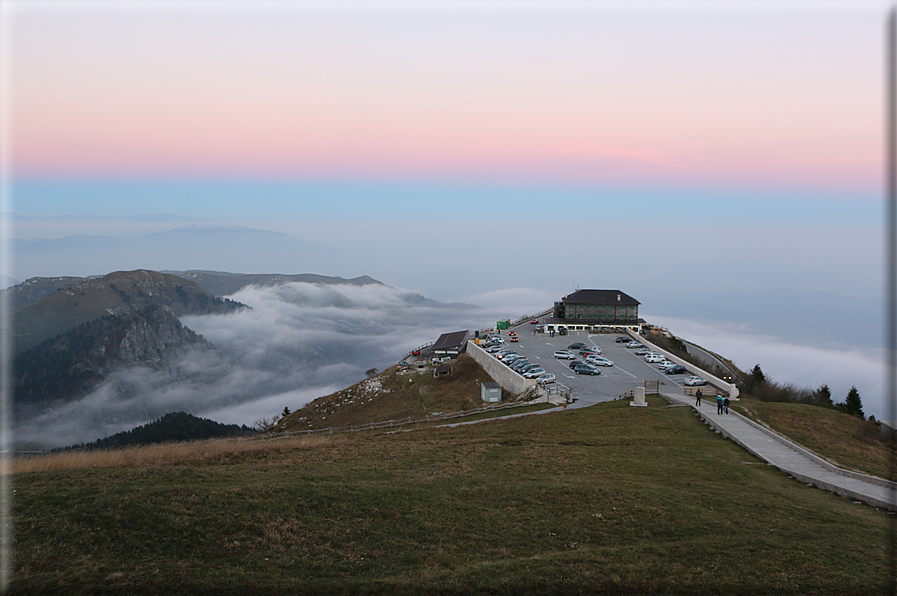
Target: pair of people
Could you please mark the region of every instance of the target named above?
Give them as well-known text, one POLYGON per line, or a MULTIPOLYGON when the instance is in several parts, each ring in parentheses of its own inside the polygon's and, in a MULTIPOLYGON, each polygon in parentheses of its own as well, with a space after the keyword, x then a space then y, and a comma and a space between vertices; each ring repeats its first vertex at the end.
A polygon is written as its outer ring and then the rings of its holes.
POLYGON ((729 405, 729 401, 728 397, 724 398, 722 396, 718 395, 716 399, 718 408, 718 414, 724 414, 722 413, 728 414, 729 405))

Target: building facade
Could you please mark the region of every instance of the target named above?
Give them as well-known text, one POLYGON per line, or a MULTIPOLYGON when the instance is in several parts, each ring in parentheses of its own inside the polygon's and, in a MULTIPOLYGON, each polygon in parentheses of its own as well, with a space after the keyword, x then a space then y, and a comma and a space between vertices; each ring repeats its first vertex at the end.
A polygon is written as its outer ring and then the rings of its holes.
POLYGON ((619 290, 580 289, 555 303, 553 317, 557 322, 564 321, 568 326, 611 327, 628 327, 639 329, 644 322, 639 317, 638 313, 639 301, 619 290))

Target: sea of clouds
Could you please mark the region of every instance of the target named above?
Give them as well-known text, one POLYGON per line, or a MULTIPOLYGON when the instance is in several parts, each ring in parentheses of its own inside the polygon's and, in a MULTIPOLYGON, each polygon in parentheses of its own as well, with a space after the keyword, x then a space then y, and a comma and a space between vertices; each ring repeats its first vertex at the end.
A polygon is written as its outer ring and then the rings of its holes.
MULTIPOLYGON (((293 283, 272 287, 248 287, 230 297, 252 307, 232 314, 182 317, 182 323, 210 341, 217 350, 194 350, 180 354, 172 367, 162 370, 139 367, 120 370, 95 391, 80 400, 55 408, 23 422, 16 430, 16 443, 36 448, 56 447, 88 442, 150 422, 171 411, 184 411, 224 423, 253 425, 258 420, 279 414, 286 407, 295 410, 316 398, 359 382, 372 367, 381 370, 399 362, 410 350, 437 339, 441 333, 486 328, 500 318, 522 315, 504 306, 477 307, 466 304, 444 304, 423 299, 416 293, 379 284, 358 286, 293 283)), ((501 303, 500 296, 493 296, 492 304, 501 303)))

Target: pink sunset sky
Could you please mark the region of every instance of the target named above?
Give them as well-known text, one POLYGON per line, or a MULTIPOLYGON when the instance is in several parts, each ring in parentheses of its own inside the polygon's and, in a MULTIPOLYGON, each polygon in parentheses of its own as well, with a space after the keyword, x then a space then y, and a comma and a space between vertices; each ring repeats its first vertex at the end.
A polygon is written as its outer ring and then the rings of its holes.
POLYGON ((674 5, 605 3, 475 5, 443 2, 425 10, 411 4, 326 6, 305 3, 243 4, 77 4, 12 2, 6 15, 9 118, 13 174, 28 178, 236 176, 290 178, 452 179, 702 186, 833 188, 866 194, 880 187, 883 177, 884 3, 810 4, 769 3, 769 10, 737 4, 674 5))

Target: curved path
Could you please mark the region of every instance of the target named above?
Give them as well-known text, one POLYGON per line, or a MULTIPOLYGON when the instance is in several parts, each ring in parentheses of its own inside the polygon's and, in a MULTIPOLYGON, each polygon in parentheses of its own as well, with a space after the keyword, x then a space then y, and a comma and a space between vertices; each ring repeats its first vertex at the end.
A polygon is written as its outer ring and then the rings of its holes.
POLYGON ((695 397, 663 392, 662 396, 671 403, 692 406, 713 429, 742 446, 748 451, 801 481, 832 492, 841 496, 852 498, 876 507, 897 511, 897 484, 883 479, 854 472, 837 467, 796 444, 730 409, 729 414, 718 414, 715 398, 704 399, 701 406, 695 406, 695 397))

